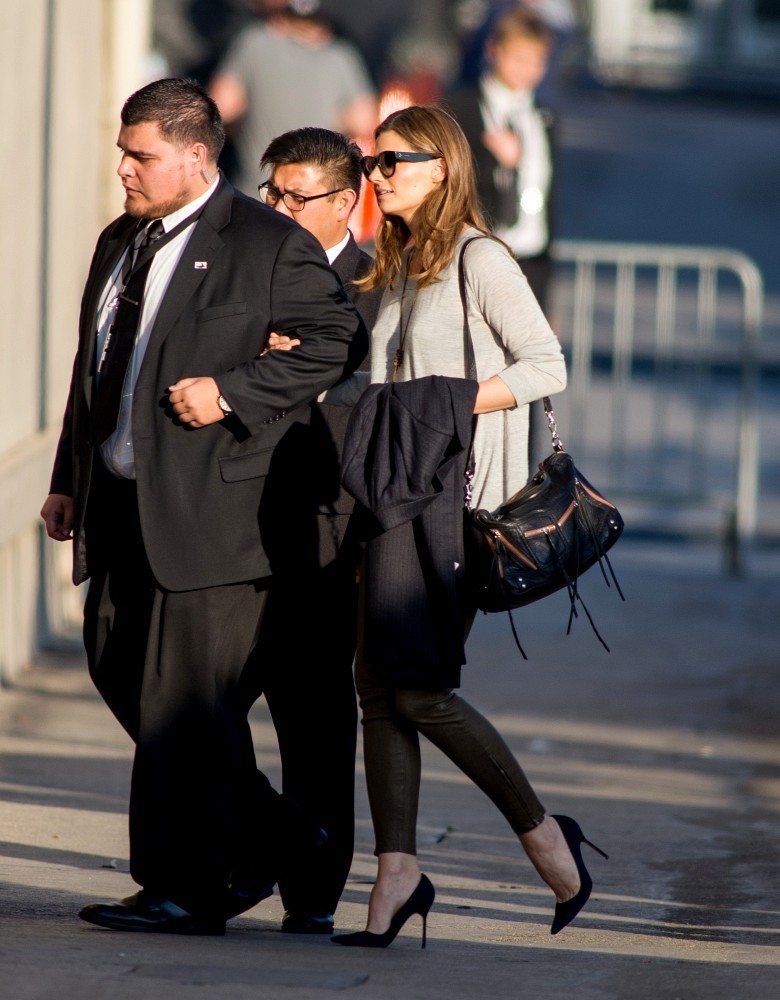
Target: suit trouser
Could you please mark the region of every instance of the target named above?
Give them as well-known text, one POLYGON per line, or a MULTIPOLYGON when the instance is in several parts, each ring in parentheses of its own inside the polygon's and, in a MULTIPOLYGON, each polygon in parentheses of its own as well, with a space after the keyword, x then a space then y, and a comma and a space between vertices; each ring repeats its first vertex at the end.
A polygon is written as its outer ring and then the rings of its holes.
POLYGON ((357 708, 352 668, 356 643, 357 591, 351 542, 342 543, 349 515, 318 516, 320 569, 287 579, 282 571, 275 579, 255 655, 273 667, 255 675, 268 704, 276 730, 282 765, 282 792, 329 834, 325 847, 313 853, 300 852, 296 862, 279 878, 279 889, 285 909, 311 913, 334 913, 350 871, 354 844, 354 775, 357 726, 357 708))
POLYGON ((288 585, 268 589, 258 582, 179 593, 166 592, 157 586, 144 552, 134 483, 115 479, 99 468, 88 514, 88 545, 98 554, 85 607, 85 642, 93 681, 113 712, 137 744, 130 803, 131 872, 138 883, 177 900, 187 908, 211 908, 235 873, 261 883, 279 880, 286 907, 334 912, 351 865, 354 834, 354 771, 356 708, 351 666, 354 649, 354 568, 334 559, 313 583, 317 619, 334 631, 326 635, 306 621, 300 595, 288 585), (281 799, 257 768, 246 714, 260 694, 265 694, 278 735, 286 797, 281 799), (330 834, 326 849, 314 852, 297 827, 299 817, 290 800, 330 834))
POLYGON ((257 769, 247 716, 259 681, 252 675, 262 667, 252 656, 269 596, 261 581, 176 593, 158 587, 145 556, 134 483, 115 479, 97 467, 86 524, 92 572, 86 604, 84 636, 91 676, 102 696, 136 744, 130 796, 130 865, 132 877, 143 887, 171 898, 192 912, 206 912, 218 906, 236 869, 250 870, 254 878, 275 882, 279 864, 278 852, 288 818, 276 793, 257 769))

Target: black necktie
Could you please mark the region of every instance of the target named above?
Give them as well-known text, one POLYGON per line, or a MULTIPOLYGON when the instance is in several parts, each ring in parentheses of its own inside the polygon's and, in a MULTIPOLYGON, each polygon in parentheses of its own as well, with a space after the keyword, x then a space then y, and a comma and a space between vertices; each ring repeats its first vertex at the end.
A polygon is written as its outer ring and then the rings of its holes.
POLYGON ((110 328, 98 369, 98 376, 93 412, 94 439, 97 444, 102 444, 116 429, 125 377, 133 350, 140 317, 145 286, 154 251, 147 252, 152 245, 164 235, 164 228, 161 220, 155 220, 148 228, 135 260, 132 264, 132 244, 128 251, 123 268, 122 284, 113 324, 110 328))

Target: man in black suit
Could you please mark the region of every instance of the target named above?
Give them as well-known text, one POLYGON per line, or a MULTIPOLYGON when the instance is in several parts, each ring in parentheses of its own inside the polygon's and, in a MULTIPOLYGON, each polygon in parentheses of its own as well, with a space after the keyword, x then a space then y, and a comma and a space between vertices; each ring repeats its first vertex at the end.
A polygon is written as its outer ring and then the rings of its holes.
MULTIPOLYGON (((319 851, 301 852, 297 866, 278 881, 286 912, 281 926, 284 932, 320 934, 333 931, 333 914, 350 870, 354 840, 354 766, 357 717, 352 670, 356 641, 356 554, 347 531, 353 500, 340 486, 340 457, 350 408, 321 402, 312 404, 312 454, 309 466, 322 489, 319 519, 319 573, 307 583, 304 607, 293 579, 287 592, 282 584, 277 591, 274 615, 280 641, 277 657, 286 668, 277 670, 265 692, 277 728, 283 772, 283 791, 328 832, 328 843, 319 851), (283 711, 289 703, 297 708, 294 717, 283 711)), ((293 219, 316 237, 370 330, 375 318, 381 292, 360 293, 352 283, 367 273, 372 261, 358 246, 347 225, 361 189, 361 149, 344 135, 324 128, 306 127, 285 133, 272 141, 262 156, 261 168, 269 179, 258 187, 261 200, 293 219)), ((363 362, 368 346, 366 338, 355 338, 351 343, 352 368, 363 362)), ((297 345, 297 338, 273 336, 270 344, 283 349, 297 345)))
POLYGON ((86 905, 83 919, 113 929, 224 934, 225 919, 258 900, 315 834, 293 804, 276 794, 256 766, 247 712, 276 666, 258 655, 275 625, 269 611, 278 577, 294 567, 304 591, 307 574, 316 571, 318 485, 304 464, 311 450, 310 402, 347 372, 350 341, 363 327, 315 239, 306 230, 231 188, 215 167, 225 136, 218 110, 202 88, 188 80, 156 81, 130 96, 123 109, 118 141, 126 210, 99 237, 82 300, 78 352, 49 494, 41 512, 50 538, 74 540, 74 582, 91 578, 85 609, 85 641, 92 678, 111 709, 136 743, 130 802, 130 866, 141 891, 119 903, 86 905), (257 354, 272 330, 300 340, 297 351, 257 354))

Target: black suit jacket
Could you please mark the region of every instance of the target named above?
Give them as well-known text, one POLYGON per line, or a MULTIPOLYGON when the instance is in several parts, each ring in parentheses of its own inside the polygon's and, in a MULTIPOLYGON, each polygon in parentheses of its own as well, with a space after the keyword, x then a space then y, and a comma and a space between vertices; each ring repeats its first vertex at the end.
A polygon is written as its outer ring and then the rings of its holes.
POLYGON ((465 586, 463 512, 464 465, 472 434, 473 412, 478 386, 474 380, 429 376, 398 383, 374 384, 368 387, 354 407, 344 448, 344 483, 356 500, 361 535, 368 539, 361 579, 365 593, 363 616, 366 661, 377 667, 397 686, 432 690, 459 685, 469 607, 465 586))
MULTIPOLYGON (((237 192, 223 178, 200 217, 172 277, 152 329, 133 399, 133 430, 139 510, 145 548, 155 579, 167 590, 190 590, 261 578, 272 573, 273 543, 285 530, 277 499, 292 494, 291 516, 317 499, 300 495, 306 480, 296 460, 297 443, 307 438, 311 399, 344 375, 351 341, 363 325, 313 236, 281 214, 237 192), (167 405, 167 387, 184 376, 213 376, 235 414, 209 427, 191 430, 174 419, 167 405), (295 351, 259 354, 271 330, 299 337, 302 343, 295 351), (266 486, 275 482, 276 509, 269 509, 266 486)), ((107 227, 98 240, 82 300, 78 351, 50 490, 74 497, 74 582, 81 582, 90 575, 90 559, 84 521, 95 449, 90 434, 98 300, 136 222, 124 214, 107 227)))
POLYGON ((342 282, 349 297, 360 313, 366 328, 366 334, 363 338, 355 337, 352 343, 351 352, 357 356, 362 348, 364 353, 358 359, 358 365, 364 360, 368 350, 368 335, 372 329, 377 316, 383 290, 377 289, 365 292, 355 288, 353 282, 366 276, 372 265, 374 259, 360 248, 350 232, 349 241, 332 265, 342 282))
MULTIPOLYGON (((354 500, 341 485, 340 463, 347 424, 353 408, 322 403, 313 405, 312 425, 320 428, 320 436, 313 460, 323 494, 320 507, 321 513, 336 514, 349 514, 354 506, 354 500)), ((357 370, 367 357, 369 344, 368 337, 376 319, 383 290, 379 289, 363 292, 355 288, 353 283, 367 274, 372 264, 372 257, 360 249, 351 233, 349 241, 332 265, 365 323, 365 332, 355 337, 350 344, 349 370, 357 370)))

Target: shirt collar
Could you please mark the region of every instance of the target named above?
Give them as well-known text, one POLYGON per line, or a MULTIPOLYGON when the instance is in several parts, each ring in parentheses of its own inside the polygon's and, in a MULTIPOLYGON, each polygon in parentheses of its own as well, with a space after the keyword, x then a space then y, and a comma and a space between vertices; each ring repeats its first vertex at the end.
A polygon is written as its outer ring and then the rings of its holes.
POLYGON ((351 235, 349 229, 346 235, 339 243, 325 251, 330 265, 332 265, 335 260, 347 246, 351 235))
POLYGON ((161 221, 166 232, 168 232, 185 219, 202 207, 212 196, 215 192, 221 180, 221 172, 218 172, 216 177, 203 194, 194 200, 177 210, 164 217, 161 221))
POLYGON ((494 75, 488 75, 481 81, 481 87, 484 97, 493 108, 500 112, 506 113, 523 108, 531 107, 533 102, 533 95, 531 91, 521 90, 513 90, 508 87, 494 75))

